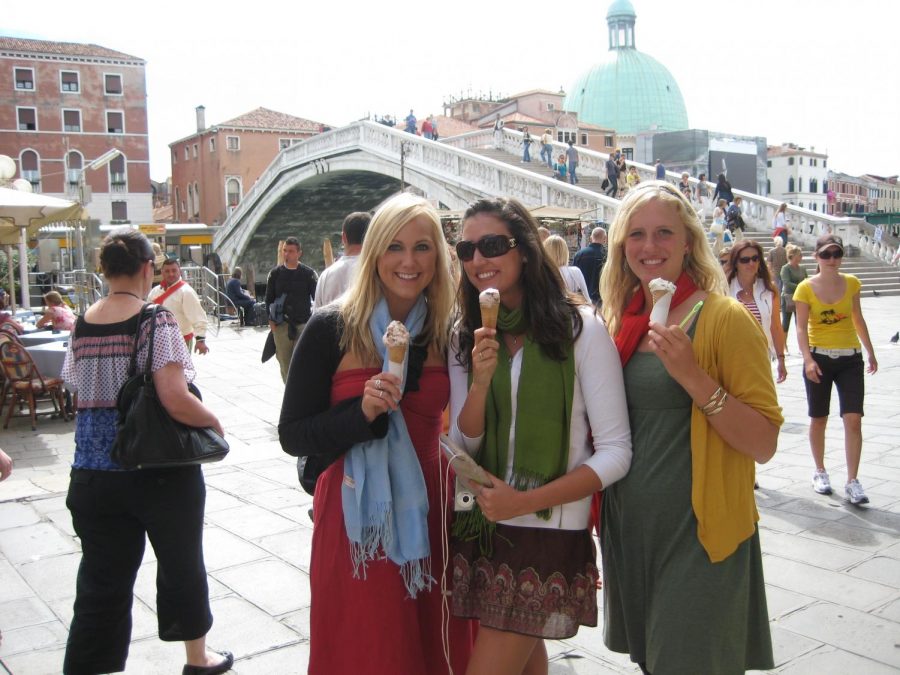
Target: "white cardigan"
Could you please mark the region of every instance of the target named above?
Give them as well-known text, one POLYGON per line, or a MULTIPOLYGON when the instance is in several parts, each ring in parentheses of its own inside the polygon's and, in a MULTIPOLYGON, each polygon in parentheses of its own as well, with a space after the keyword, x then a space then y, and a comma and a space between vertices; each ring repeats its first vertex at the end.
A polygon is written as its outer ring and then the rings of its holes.
MULTIPOLYGON (((596 473, 605 487, 624 477, 630 467, 632 454, 630 428, 620 358, 604 324, 589 306, 580 309, 584 327, 575 344, 575 379, 568 459, 568 472, 584 463, 596 473)), ((457 421, 468 394, 468 373, 457 360, 458 342, 454 334, 449 355, 449 368, 451 388, 450 405, 450 437, 471 454, 479 450, 483 436, 468 438, 460 432, 457 421)), ((549 521, 527 514, 502 522, 507 525, 572 530, 586 529, 589 524, 591 496, 577 501, 554 507, 549 521)), ((508 458, 504 477, 507 482, 511 479, 515 447, 516 397, 513 396, 508 458)), ((523 353, 520 349, 513 358, 511 369, 511 388, 514 393, 518 389, 523 353)))
MULTIPOLYGON (((754 280, 753 291, 754 301, 760 311, 761 323, 764 332, 767 338, 770 357, 775 355, 775 351, 773 339, 771 332, 771 322, 774 309, 774 294, 766 288, 762 279, 758 277, 754 280)), ((741 290, 741 286, 736 276, 731 282, 730 290, 731 296, 737 299, 738 294, 741 290)))

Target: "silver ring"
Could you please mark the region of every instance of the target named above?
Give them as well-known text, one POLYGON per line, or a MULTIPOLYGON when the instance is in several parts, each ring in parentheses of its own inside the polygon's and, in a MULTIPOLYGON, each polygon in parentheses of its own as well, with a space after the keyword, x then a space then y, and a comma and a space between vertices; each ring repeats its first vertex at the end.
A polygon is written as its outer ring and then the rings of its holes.
POLYGON ((384 392, 380 390, 379 391, 379 398, 383 399, 383 396, 384 392))
POLYGON ((375 385, 376 389, 381 390, 382 388, 382 382, 380 379, 376 379, 375 381, 375 385))

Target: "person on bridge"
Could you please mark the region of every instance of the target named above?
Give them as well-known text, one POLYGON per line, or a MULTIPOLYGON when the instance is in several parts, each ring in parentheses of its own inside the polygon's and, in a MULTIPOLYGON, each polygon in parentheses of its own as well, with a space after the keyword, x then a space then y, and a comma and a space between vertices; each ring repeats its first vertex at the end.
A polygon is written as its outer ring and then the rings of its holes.
POLYGON ((310 570, 310 675, 447 675, 450 666, 459 675, 465 674, 472 643, 472 622, 454 618, 442 626, 441 557, 448 494, 439 442, 449 391, 447 352, 454 301, 446 246, 437 211, 424 199, 403 192, 382 204, 370 223, 351 288, 338 301, 314 313, 303 334, 290 367, 278 428, 282 448, 290 455, 301 457, 304 482, 314 484, 314 521, 310 570), (390 371, 385 333, 399 321, 409 337, 399 376, 390 371), (445 659, 441 633, 448 629, 450 664, 445 659))
POLYGON ((615 340, 623 366, 634 455, 630 473, 604 492, 601 537, 605 623, 603 641, 610 650, 628 654, 644 673, 734 674, 774 667, 754 491, 755 463, 766 463, 775 453, 782 417, 769 365, 765 338, 758 324, 736 300, 727 296, 724 276, 711 252, 697 214, 676 186, 655 180, 627 193, 609 230, 609 257, 602 276, 603 315, 615 340), (649 286, 660 277, 676 286, 666 321, 650 322, 652 295, 649 286))
POLYGON ((661 162, 661 160, 657 158, 655 164, 655 175, 657 180, 666 180, 666 170, 665 166, 661 162))
POLYGON ((581 294, 584 300, 590 300, 590 294, 583 273, 579 267, 570 265, 570 252, 567 242, 560 235, 551 235, 542 241, 547 255, 558 267, 562 279, 568 291, 581 294))
POLYGON ((147 301, 163 306, 175 315, 189 352, 193 343, 195 351, 202 355, 208 354, 208 347, 206 343, 207 325, 207 316, 194 289, 181 278, 181 270, 178 261, 173 259, 166 259, 162 265, 162 282, 150 291, 147 301))
POLYGON ((314 311, 318 310, 336 300, 342 295, 352 282, 367 229, 371 220, 371 215, 367 212, 353 212, 346 216, 342 225, 342 240, 344 255, 320 273, 316 289, 314 303, 314 311))
POLYGON ((317 275, 313 269, 301 263, 302 248, 298 239, 292 236, 286 238, 282 247, 283 263, 270 271, 267 279, 265 300, 269 311, 269 327, 274 337, 276 356, 279 363, 282 378, 285 383, 295 345, 311 315, 311 307, 315 296, 317 284, 317 275))
POLYGON ((547 128, 545 131, 540 140, 541 144, 541 153, 540 151, 541 160, 547 163, 548 168, 553 169, 552 154, 552 146, 553 138, 551 129, 547 128))
POLYGON ((478 619, 480 624, 468 673, 498 675, 549 672, 545 641, 573 637, 581 626, 596 626, 598 571, 589 525, 592 494, 617 482, 628 470, 631 458, 630 437, 621 370, 615 349, 600 317, 580 295, 565 293, 557 267, 541 246, 534 217, 516 199, 480 199, 465 212, 457 254, 464 268, 459 295, 461 315, 450 346, 450 437, 483 466, 491 486, 475 486, 476 508, 456 513, 451 547, 453 615, 478 619), (500 301, 497 328, 482 325, 481 293, 500 301))
POLYGON ((579 157, 577 149, 575 148, 572 139, 568 143, 568 147, 566 151, 566 156, 568 161, 569 179, 570 184, 574 185, 579 182, 576 173, 579 157))
POLYGON ((405 131, 412 134, 417 135, 417 120, 414 114, 413 109, 410 109, 409 115, 405 119, 405 131))
POLYGON ((606 195, 615 198, 618 191, 619 168, 614 156, 610 155, 605 163, 607 178, 609 184, 605 192, 606 195))
POLYGON ((724 199, 728 205, 729 204, 734 201, 734 197, 731 184, 727 179, 724 173, 720 173, 717 179, 717 183, 713 197, 713 203, 718 203, 718 199, 724 199))
POLYGON ((494 145, 496 149, 503 149, 503 136, 504 122, 498 113, 496 116, 493 127, 494 145))
POLYGON ((532 145, 533 140, 527 128, 523 126, 519 130, 523 132, 523 154, 522 163, 531 163, 530 148, 531 143, 532 145))
POLYGON ((825 467, 825 433, 829 415, 832 385, 837 388, 843 425, 847 481, 845 485, 845 497, 853 506, 870 502, 857 478, 861 456, 862 444, 861 420, 863 415, 864 371, 861 342, 868 355, 868 374, 877 373, 878 366, 860 303, 861 283, 856 276, 839 273, 844 253, 843 240, 831 234, 821 236, 816 240, 815 253, 818 273, 800 282, 794 293, 798 341, 804 362, 804 375, 810 420, 809 441, 816 469, 812 479, 813 489, 820 494, 832 494, 830 479, 825 467))

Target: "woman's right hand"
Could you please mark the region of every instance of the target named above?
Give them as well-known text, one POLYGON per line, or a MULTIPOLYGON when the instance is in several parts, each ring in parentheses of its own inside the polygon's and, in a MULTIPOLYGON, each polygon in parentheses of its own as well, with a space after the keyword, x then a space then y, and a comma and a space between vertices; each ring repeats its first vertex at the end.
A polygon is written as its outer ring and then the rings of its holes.
POLYGON ((814 360, 811 359, 804 362, 804 371, 808 380, 815 383, 819 383, 822 372, 818 365, 814 360))
POLYGON ((368 423, 372 422, 381 414, 398 409, 402 394, 400 390, 400 380, 397 376, 387 372, 381 372, 368 380, 365 384, 361 403, 364 416, 368 423))
POLYGON ((498 362, 497 359, 498 355, 499 343, 496 338, 497 329, 482 327, 474 331, 474 346, 472 350, 472 383, 485 387, 489 386, 498 362))

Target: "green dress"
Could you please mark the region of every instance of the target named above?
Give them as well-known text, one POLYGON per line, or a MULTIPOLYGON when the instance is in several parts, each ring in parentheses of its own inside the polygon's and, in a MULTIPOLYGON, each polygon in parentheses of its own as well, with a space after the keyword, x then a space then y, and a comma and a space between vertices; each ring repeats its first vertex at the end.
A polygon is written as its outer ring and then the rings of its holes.
POLYGON ((774 668, 758 530, 727 559, 713 565, 697 537, 697 523, 691 504, 690 396, 669 376, 659 359, 651 352, 635 352, 624 370, 626 391, 633 442, 633 461, 628 474, 604 492, 601 536, 604 600, 604 642, 610 650, 627 653, 654 675, 722 675, 774 668))

